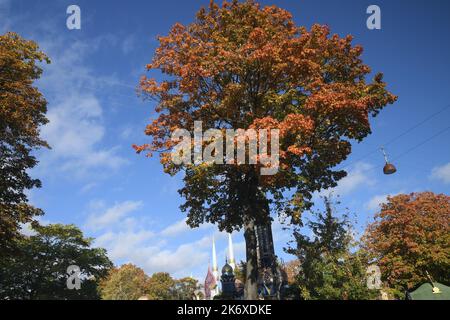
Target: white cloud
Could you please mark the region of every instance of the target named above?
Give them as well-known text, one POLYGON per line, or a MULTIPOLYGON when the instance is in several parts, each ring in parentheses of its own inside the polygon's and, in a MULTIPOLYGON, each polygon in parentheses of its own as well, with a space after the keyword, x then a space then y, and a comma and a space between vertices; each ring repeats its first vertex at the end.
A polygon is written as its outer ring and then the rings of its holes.
MULTIPOLYGON (((163 236, 168 236, 172 237, 178 235, 194 230, 188 226, 186 222, 186 218, 183 219, 178 221, 170 225, 161 231, 160 234, 163 236)), ((202 230, 213 227, 213 225, 208 223, 205 223, 201 225, 195 230, 203 229, 202 230)))
MULTIPOLYGON (((242 241, 238 242, 234 242, 233 245, 234 252, 235 258, 235 262, 239 264, 242 259, 241 258, 246 256, 246 245, 245 241, 242 241)), ((226 248, 225 251, 228 256, 228 248, 226 248)))
MULTIPOLYGON (((40 165, 35 170, 47 175, 56 172, 60 178, 62 170, 67 177, 94 177, 98 179, 98 175, 106 175, 126 164, 127 160, 119 154, 118 146, 105 144, 105 138, 108 133, 104 117, 104 102, 101 95, 111 93, 111 85, 119 82, 113 77, 99 75, 90 65, 91 55, 95 53, 105 44, 114 44, 118 39, 113 35, 100 36, 84 40, 70 40, 58 31, 57 20, 47 19, 42 21, 33 28, 29 28, 23 36, 36 41, 39 45, 40 49, 50 57, 51 64, 42 63, 43 72, 41 79, 35 82, 48 101, 48 109, 47 116, 51 122, 42 128, 42 135, 50 144, 53 150, 42 150, 39 155, 40 165)), ((13 25, 20 25, 30 20, 29 13, 9 13, 13 2, 5 0, 0 0, 0 31, 6 32, 13 25)))
POLYGON ((120 133, 120 137, 125 140, 127 140, 133 135, 134 131, 133 127, 129 126, 127 127, 125 127, 120 133))
MULTIPOLYGON (((20 233, 26 236, 32 236, 36 235, 36 231, 33 230, 31 226, 31 223, 21 223, 20 226, 20 233)), ((39 216, 34 219, 41 225, 44 226, 51 224, 51 222, 47 220, 42 218, 42 216, 39 216)))
POLYGON ((373 211, 375 211, 379 209, 381 204, 386 202, 389 195, 387 194, 383 194, 385 195, 376 195, 371 198, 366 204, 365 206, 368 210, 373 211))
MULTIPOLYGON (((210 234, 199 239, 200 240, 188 241, 176 247, 171 249, 167 247, 167 243, 160 238, 158 243, 151 245, 144 245, 131 248, 132 254, 127 256, 138 262, 149 274, 162 271, 171 273, 176 277, 188 276, 191 272, 201 280, 204 280, 208 264, 211 260, 212 240, 213 235, 210 234)), ((227 247, 227 233, 216 231, 214 234, 217 250, 217 256, 219 267, 225 260, 225 256, 228 255, 227 247), (219 250, 222 246, 223 250, 219 250)), ((234 249, 235 257, 239 262, 245 251, 245 243, 241 242, 234 242, 234 249)), ((194 229, 192 233, 198 233, 199 229, 194 229)))
POLYGON ((446 184, 450 184, 450 162, 447 164, 433 168, 431 175, 431 178, 437 180, 441 181, 446 184))
POLYGON ((109 231, 98 237, 95 242, 95 246, 107 248, 108 256, 114 261, 122 263, 132 263, 141 267, 149 274, 156 272, 168 272, 177 277, 187 276, 189 272, 196 269, 201 270, 206 267, 210 256, 210 240, 206 249, 203 243, 205 239, 184 243, 174 248, 170 248, 165 240, 157 235, 157 233, 150 230, 143 230, 129 229, 116 232, 109 231))
MULTIPOLYGON (((143 242, 153 238, 154 234, 153 232, 144 230, 140 231, 132 230, 128 230, 124 231, 116 232, 109 231, 96 238, 95 245, 101 247, 107 248, 109 257, 114 260, 125 259, 129 259, 136 255, 140 248, 143 242)), ((138 263, 136 262, 130 260, 134 263, 138 263)))
POLYGON ((349 171, 346 177, 345 177, 339 181, 337 187, 329 189, 321 193, 327 193, 331 191, 338 195, 342 196, 347 195, 360 188, 364 186, 373 186, 375 183, 373 179, 369 177, 368 172, 374 167, 370 164, 362 162, 357 162, 349 171))
POLYGON ((50 122, 42 130, 42 136, 51 145, 52 150, 45 154, 44 158, 48 163, 43 164, 54 166, 56 161, 59 168, 65 171, 70 171, 80 173, 85 172, 90 168, 98 166, 108 167, 112 169, 117 167, 117 162, 125 161, 114 155, 114 150, 98 150, 97 145, 103 138, 105 133, 105 129, 101 122, 101 118, 102 110, 98 101, 94 96, 72 96, 67 98, 49 110, 47 116, 50 122))
POLYGON ((105 146, 104 142, 107 132, 102 104, 98 92, 105 89, 102 85, 109 81, 114 81, 109 78, 95 75, 86 62, 90 54, 99 48, 104 39, 99 37, 88 41, 75 41, 68 44, 61 38, 56 37, 51 41, 47 39, 39 41, 43 51, 50 56, 52 63, 45 66, 43 76, 38 82, 49 102, 49 109, 47 115, 50 122, 42 128, 42 135, 53 149, 42 153, 41 160, 41 166, 47 174, 56 170, 61 170, 71 177, 91 177, 95 173, 105 174, 118 169, 128 162, 125 158, 119 155, 117 146, 105 146))
POLYGON ((25 236, 32 236, 36 235, 36 233, 32 228, 30 223, 24 223, 26 224, 21 224, 20 229, 20 233, 24 235, 25 236))
POLYGON ((80 191, 81 194, 87 193, 93 189, 97 186, 97 183, 93 182, 91 183, 89 183, 83 186, 80 191))
POLYGON ((402 190, 400 191, 395 193, 385 194, 374 195, 369 201, 365 203, 365 207, 369 210, 372 211, 376 211, 380 209, 380 205, 387 202, 387 198, 395 196, 405 192, 402 190))
POLYGON ((364 185, 368 186, 373 185, 373 181, 368 177, 367 173, 373 166, 369 164, 360 162, 356 164, 354 168, 350 171, 346 177, 339 181, 338 185, 335 189, 337 194, 342 195, 348 194, 360 187, 364 185))
POLYGON ((140 201, 124 201, 126 202, 119 203, 108 209, 102 214, 92 214, 90 215, 86 224, 87 227, 94 230, 104 229, 105 227, 110 226, 119 222, 127 215, 132 212, 133 212, 142 207, 143 203, 140 201))
MULTIPOLYGON (((202 281, 211 255, 211 248, 213 232, 204 236, 204 231, 213 225, 205 224, 200 228, 190 229, 185 223, 185 219, 176 222, 161 230, 156 230, 146 222, 145 217, 134 216, 130 218, 129 214, 142 206, 142 201, 126 201, 115 205, 109 208, 105 208, 105 202, 96 200, 90 203, 90 210, 103 211, 101 215, 90 215, 85 225, 90 229, 94 228, 98 231, 94 245, 106 249, 110 258, 117 264, 132 263, 141 267, 149 274, 156 272, 168 272, 175 277, 181 277, 188 276, 191 272, 202 281), (173 236, 184 235, 178 239, 182 242, 175 246, 173 236), (184 234, 189 231, 189 239, 184 234)), ((214 234, 219 255, 218 259, 220 263, 226 256, 220 256, 221 249, 228 243, 226 233, 215 230, 214 234)), ((245 244, 237 242, 235 246, 235 255, 238 260, 244 250, 245 244)))
POLYGON ((173 236, 192 230, 186 223, 186 219, 182 219, 171 225, 170 225, 163 230, 161 231, 161 235, 164 236, 173 236))
POLYGON ((134 35, 127 35, 122 41, 121 48, 123 53, 126 54, 130 53, 131 52, 135 49, 136 41, 136 39, 134 35))
POLYGON ((158 251, 156 250, 150 255, 146 255, 145 261, 143 263, 145 269, 153 273, 163 270, 166 272, 172 273, 177 277, 184 275, 190 270, 199 267, 206 266, 209 258, 209 253, 204 251, 198 250, 196 243, 192 243, 182 244, 174 250, 162 250, 158 251))
POLYGON ((284 230, 284 228, 289 228, 288 224, 282 222, 279 218, 275 218, 273 222, 272 223, 272 228, 273 238, 274 242, 279 244, 281 245, 285 245, 292 237, 292 231, 288 230, 284 230))

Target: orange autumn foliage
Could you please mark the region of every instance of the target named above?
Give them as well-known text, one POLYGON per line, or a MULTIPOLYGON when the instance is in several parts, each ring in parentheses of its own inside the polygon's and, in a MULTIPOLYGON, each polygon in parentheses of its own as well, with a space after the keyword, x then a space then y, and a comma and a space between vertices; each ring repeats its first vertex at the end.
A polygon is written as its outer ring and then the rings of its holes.
POLYGON ((233 210, 234 204, 219 204, 230 208, 221 212, 219 217, 206 212, 206 207, 222 200, 227 201, 241 191, 234 187, 238 172, 249 177, 255 191, 257 186, 262 193, 271 193, 279 204, 283 203, 283 210, 297 222, 301 208, 310 205, 311 193, 322 188, 334 186, 338 180, 345 176, 345 172, 331 170, 350 154, 352 140, 360 141, 371 133, 369 118, 376 115, 383 107, 395 101, 396 97, 387 90, 380 73, 369 83, 365 78, 372 70, 361 61, 362 46, 352 44, 352 36, 341 37, 330 33, 329 27, 317 24, 308 29, 296 25, 289 11, 273 6, 263 7, 253 1, 224 1, 221 7, 212 1, 208 8, 200 9, 194 22, 188 25, 175 24, 167 36, 158 37, 160 44, 147 68, 150 73, 157 69, 163 76, 161 81, 145 76, 140 80, 140 91, 144 97, 154 99, 157 103, 155 109, 157 116, 147 125, 145 133, 152 138, 150 143, 133 146, 138 153, 143 152, 150 156, 155 152, 159 153, 166 173, 174 174, 182 170, 188 172, 185 188, 179 192, 188 199, 184 208, 204 217, 189 220, 194 226, 204 219, 217 222, 222 228, 234 221, 240 226, 243 214, 233 210), (280 170, 274 176, 260 176, 258 165, 242 165, 232 168, 228 165, 213 165, 208 168, 172 164, 170 153, 175 144, 170 134, 179 127, 193 132, 194 121, 203 121, 203 128, 225 129, 274 128, 280 129, 280 170), (294 198, 285 199, 281 192, 291 188, 295 191, 294 198))
POLYGON ((387 287, 392 288, 397 295, 402 296, 405 290, 427 281, 426 271, 437 281, 448 284, 450 280, 450 196, 428 192, 403 194, 387 198, 387 202, 381 205, 381 210, 375 217, 375 221, 367 228, 365 236, 365 246, 375 259, 382 272, 382 279, 387 287))

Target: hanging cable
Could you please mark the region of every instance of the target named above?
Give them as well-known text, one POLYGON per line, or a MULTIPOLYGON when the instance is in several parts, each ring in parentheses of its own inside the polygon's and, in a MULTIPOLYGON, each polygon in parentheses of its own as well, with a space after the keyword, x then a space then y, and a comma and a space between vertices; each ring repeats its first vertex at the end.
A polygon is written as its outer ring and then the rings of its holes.
MULTIPOLYGON (((424 140, 401 153, 391 160, 395 161, 403 157, 409 153, 413 151, 430 141, 441 135, 447 131, 450 130, 450 126, 448 126, 424 140)), ((375 169, 383 168, 383 166, 382 165, 379 165, 368 168, 369 169, 359 171, 360 173, 364 173, 369 172, 375 169)))
MULTIPOLYGON (((450 108, 450 104, 448 105, 434 113, 417 123, 412 126, 403 132, 391 139, 385 143, 381 145, 386 146, 390 145, 402 137, 406 135, 423 124, 427 122, 445 111, 450 108)), ((352 162, 338 169, 338 170, 342 170, 349 167, 354 164, 376 153, 377 153, 379 148, 377 148, 357 159, 352 161, 352 162)))

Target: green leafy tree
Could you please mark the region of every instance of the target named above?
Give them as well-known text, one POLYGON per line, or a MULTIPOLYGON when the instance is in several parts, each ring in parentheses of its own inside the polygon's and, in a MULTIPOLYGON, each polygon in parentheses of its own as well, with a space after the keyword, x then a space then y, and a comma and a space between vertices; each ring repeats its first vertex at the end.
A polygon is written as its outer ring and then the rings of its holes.
POLYGON ((46 226, 33 226, 35 234, 16 240, 17 254, 8 256, 0 261, 0 299, 99 299, 98 289, 99 280, 105 276, 112 265, 104 249, 91 247, 93 239, 85 238, 80 230, 74 225, 53 224, 46 226), (81 290, 70 290, 67 286, 67 268, 73 264, 80 268, 81 290))
POLYGON ((329 198, 325 198, 325 212, 317 211, 313 212, 314 220, 309 220, 306 225, 312 233, 311 237, 305 235, 298 230, 294 232, 296 247, 287 249, 288 252, 297 255, 299 262, 298 273, 292 286, 298 286, 300 298, 305 299, 359 299, 369 299, 374 298, 378 295, 378 291, 372 291, 367 288, 366 272, 368 264, 368 257, 361 251, 354 251, 354 242, 351 233, 351 225, 346 212, 341 218, 333 217, 333 204, 329 198))
POLYGON ((147 287, 148 298, 151 300, 171 300, 178 299, 176 290, 175 292, 175 287, 176 281, 171 277, 169 273, 163 272, 159 272, 153 274, 149 279, 147 287))
POLYGON ((125 264, 120 267, 112 269, 106 278, 101 282, 100 286, 101 298, 107 300, 136 300, 146 295, 148 291, 148 282, 149 278, 141 268, 139 268, 132 264, 125 264))
POLYGON ((208 222, 217 224, 220 230, 244 229, 246 248, 246 299, 257 299, 257 277, 258 273, 255 226, 269 224, 271 208, 288 216, 297 224, 302 211, 311 206, 311 197, 315 191, 333 186, 347 173, 333 169, 351 153, 351 140, 361 141, 371 133, 370 117, 378 114, 386 105, 394 102, 397 98, 387 90, 381 74, 377 74, 371 82, 365 78, 372 71, 361 60, 362 47, 353 45, 351 36, 342 37, 331 35, 328 26, 314 24, 310 30, 296 25, 290 12, 274 6, 263 7, 251 0, 244 1, 223 1, 222 7, 211 1, 208 9, 202 8, 198 13, 194 22, 186 26, 179 23, 175 24, 168 35, 159 38, 160 45, 147 69, 163 73, 159 82, 152 78, 143 77, 141 83, 142 95, 156 100, 156 117, 146 128, 145 133, 151 137, 151 142, 140 146, 134 146, 137 152, 159 153, 165 172, 174 175, 182 170, 184 185, 179 191, 186 201, 180 208, 188 213, 187 223, 192 227, 208 222), (172 140, 172 134, 177 128, 194 132, 194 121, 202 121, 204 129, 218 129, 225 135, 226 129, 279 129, 279 170, 273 175, 260 174, 264 164, 230 164, 216 148, 214 152, 223 164, 176 164, 171 159, 171 152, 179 141, 172 140))
POLYGON ((197 291, 198 291, 200 287, 199 286, 198 280, 189 277, 179 279, 175 280, 174 287, 174 298, 178 300, 191 300, 195 299, 197 291))
POLYGON ((234 271, 235 278, 243 283, 245 283, 246 273, 246 263, 243 261, 239 261, 241 262, 237 263, 235 268, 234 271))
POLYGON ((42 147, 48 147, 47 143, 40 138, 39 127, 48 122, 45 114, 47 110, 47 102, 38 89, 33 86, 33 82, 40 78, 42 71, 38 62, 50 62, 47 56, 39 50, 38 46, 35 42, 25 40, 15 33, 7 33, 0 36, 0 257, 6 253, 13 251, 14 240, 20 236, 20 224, 32 221, 35 216, 43 214, 41 210, 33 207, 27 203, 26 190, 41 186, 41 182, 29 176, 28 170, 32 168, 37 164, 37 159, 31 154, 35 150, 42 147))
POLYGON ((286 275, 286 284, 283 289, 282 295, 282 299, 287 300, 298 300, 300 297, 300 292, 298 284, 297 279, 299 272, 299 259, 295 259, 288 262, 283 265, 283 269, 286 275))

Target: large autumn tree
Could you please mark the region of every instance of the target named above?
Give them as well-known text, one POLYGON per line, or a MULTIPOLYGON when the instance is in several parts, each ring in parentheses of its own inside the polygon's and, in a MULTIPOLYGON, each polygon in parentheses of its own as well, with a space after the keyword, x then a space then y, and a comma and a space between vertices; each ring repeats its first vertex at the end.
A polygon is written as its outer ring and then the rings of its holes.
POLYGON ((368 226, 365 236, 366 247, 373 256, 376 264, 381 268, 382 280, 387 287, 391 288, 396 296, 403 297, 404 291, 428 280, 426 273, 428 272, 434 280, 450 285, 450 196, 428 192, 419 193, 402 194, 388 198, 387 202, 382 204, 380 212, 376 214, 374 222, 368 226))
POLYGON ((175 24, 167 36, 159 37, 160 45, 147 69, 160 71, 163 77, 160 82, 148 76, 141 79, 141 93, 157 102, 156 111, 158 115, 146 128, 145 133, 152 138, 150 143, 134 147, 138 152, 159 153, 165 170, 172 175, 184 171, 184 187, 179 191, 186 201, 180 208, 188 213, 188 224, 194 228, 205 222, 216 223, 221 230, 244 229, 247 261, 246 298, 257 299, 257 277, 255 225, 267 224, 270 220, 270 209, 284 213, 295 223, 299 223, 301 211, 310 206, 312 192, 333 186, 347 173, 332 169, 351 153, 351 140, 360 141, 371 132, 369 118, 376 115, 386 105, 395 101, 396 97, 387 91, 381 74, 375 75, 373 81, 367 82, 365 78, 372 70, 361 61, 362 46, 352 45, 352 36, 331 35, 328 27, 316 24, 309 29, 295 25, 290 13, 275 6, 262 7, 254 1, 238 2, 223 2, 221 7, 212 1, 207 9, 203 8, 197 13, 196 20, 190 25, 175 24), (212 163, 196 165, 175 164, 169 156, 176 143, 170 137, 175 129, 183 128, 193 132, 194 123, 201 120, 204 129, 280 129, 280 166, 276 175, 261 175, 261 164, 221 165, 212 163))
POLYGON ((39 137, 39 128, 48 121, 45 116, 47 103, 41 92, 32 84, 41 76, 42 70, 38 62, 49 62, 47 56, 39 50, 38 46, 35 42, 25 40, 15 33, 7 33, 0 37, 0 255, 12 250, 11 246, 19 234, 20 225, 31 221, 34 216, 42 214, 42 211, 27 204, 27 198, 26 191, 35 187, 40 187, 41 183, 38 179, 34 179, 29 175, 28 170, 34 167, 38 162, 31 152, 41 147, 48 147, 47 143, 39 137))

